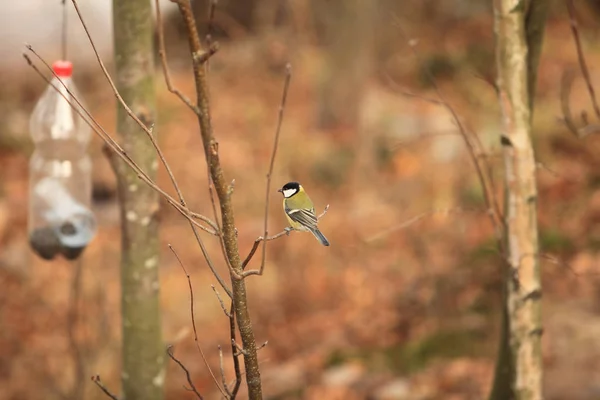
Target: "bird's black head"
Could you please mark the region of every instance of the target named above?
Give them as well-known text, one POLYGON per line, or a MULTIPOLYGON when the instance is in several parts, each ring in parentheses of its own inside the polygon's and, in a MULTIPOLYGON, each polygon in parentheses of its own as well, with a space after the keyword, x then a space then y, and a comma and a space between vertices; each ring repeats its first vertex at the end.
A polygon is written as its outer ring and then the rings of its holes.
POLYGON ((287 182, 282 188, 277 191, 280 192, 287 198, 291 197, 299 191, 300 191, 300 184, 297 182, 287 182))

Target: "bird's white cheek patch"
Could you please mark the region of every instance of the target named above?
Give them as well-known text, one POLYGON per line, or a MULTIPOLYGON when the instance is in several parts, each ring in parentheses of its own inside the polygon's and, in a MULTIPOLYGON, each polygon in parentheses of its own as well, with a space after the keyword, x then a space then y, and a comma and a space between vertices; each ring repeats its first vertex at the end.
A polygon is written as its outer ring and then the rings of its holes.
POLYGON ((283 194, 285 198, 289 198, 290 197, 296 193, 296 189, 285 189, 287 190, 283 190, 283 194))

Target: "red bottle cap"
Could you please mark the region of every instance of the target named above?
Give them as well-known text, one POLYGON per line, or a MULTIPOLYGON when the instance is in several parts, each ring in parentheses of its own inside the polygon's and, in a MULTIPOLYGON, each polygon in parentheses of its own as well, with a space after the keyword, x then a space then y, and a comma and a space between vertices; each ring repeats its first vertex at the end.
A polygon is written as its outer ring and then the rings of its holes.
POLYGON ((60 77, 63 78, 71 77, 72 73, 73 66, 71 62, 69 61, 62 60, 58 60, 53 63, 52 66, 53 71, 60 77))

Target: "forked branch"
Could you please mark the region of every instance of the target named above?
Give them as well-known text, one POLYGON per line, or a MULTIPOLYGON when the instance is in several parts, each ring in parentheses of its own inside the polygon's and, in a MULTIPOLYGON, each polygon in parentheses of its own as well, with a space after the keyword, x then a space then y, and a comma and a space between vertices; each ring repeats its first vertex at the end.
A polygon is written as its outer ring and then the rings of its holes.
POLYGON ((168 346, 166 351, 168 356, 183 370, 186 376, 187 381, 190 386, 189 390, 193 392, 196 396, 198 400, 203 400, 203 396, 199 392, 195 386, 192 379, 189 371, 181 361, 174 356, 173 351, 173 346, 168 346))

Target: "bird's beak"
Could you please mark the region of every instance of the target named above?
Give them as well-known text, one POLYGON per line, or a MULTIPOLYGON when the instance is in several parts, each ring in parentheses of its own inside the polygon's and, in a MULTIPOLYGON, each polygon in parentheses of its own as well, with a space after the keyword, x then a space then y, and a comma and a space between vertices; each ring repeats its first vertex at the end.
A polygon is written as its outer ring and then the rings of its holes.
POLYGON ((276 191, 278 192, 283 192, 283 188, 282 190, 281 188, 276 191))

